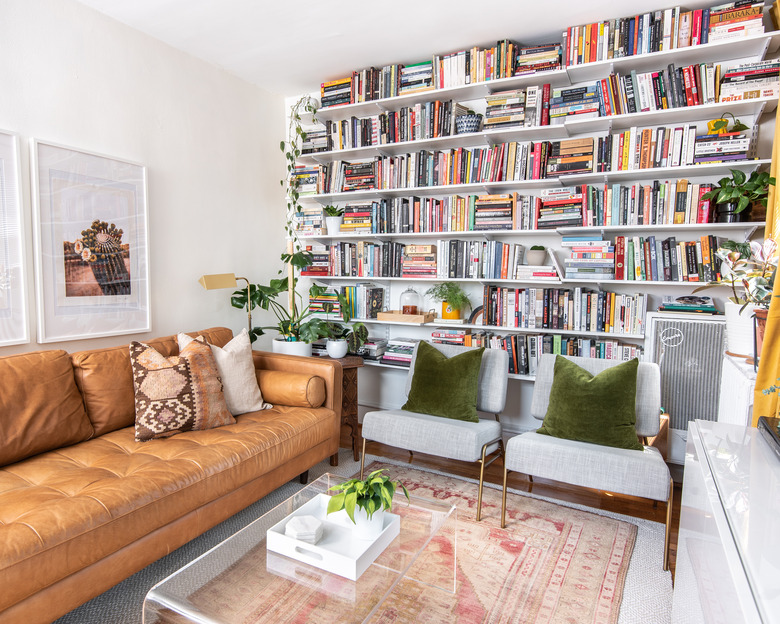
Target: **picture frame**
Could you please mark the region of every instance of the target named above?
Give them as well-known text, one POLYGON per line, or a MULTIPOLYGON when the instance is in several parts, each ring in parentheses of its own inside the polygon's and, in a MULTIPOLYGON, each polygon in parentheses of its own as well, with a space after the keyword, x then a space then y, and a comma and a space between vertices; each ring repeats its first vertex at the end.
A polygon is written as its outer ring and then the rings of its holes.
POLYGON ((21 187, 20 142, 17 134, 0 130, 0 347, 29 343, 30 339, 27 300, 27 288, 25 230, 21 202, 21 187))
POLYGON ((33 211, 38 328, 37 342, 42 343, 146 332, 151 331, 150 306, 146 168, 141 164, 31 138, 33 211))

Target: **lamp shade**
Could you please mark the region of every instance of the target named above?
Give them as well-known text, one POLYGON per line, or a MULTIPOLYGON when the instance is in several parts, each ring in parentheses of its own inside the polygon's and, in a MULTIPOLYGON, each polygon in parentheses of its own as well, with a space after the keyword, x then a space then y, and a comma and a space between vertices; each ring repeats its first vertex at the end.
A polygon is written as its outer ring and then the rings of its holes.
POLYGON ((199 283, 207 290, 229 288, 237 288, 237 279, 234 273, 227 273, 225 274, 216 274, 204 275, 199 278, 199 283))

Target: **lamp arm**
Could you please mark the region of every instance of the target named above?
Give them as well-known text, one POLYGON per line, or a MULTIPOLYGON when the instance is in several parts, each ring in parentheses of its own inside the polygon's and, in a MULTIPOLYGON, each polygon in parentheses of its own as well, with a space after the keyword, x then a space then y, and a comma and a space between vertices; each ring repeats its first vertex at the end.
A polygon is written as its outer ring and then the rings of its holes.
POLYGON ((252 316, 251 311, 252 307, 251 298, 251 285, 248 279, 243 277, 236 277, 235 280, 242 280, 246 282, 247 298, 247 307, 248 327, 248 331, 251 332, 252 328, 252 316))

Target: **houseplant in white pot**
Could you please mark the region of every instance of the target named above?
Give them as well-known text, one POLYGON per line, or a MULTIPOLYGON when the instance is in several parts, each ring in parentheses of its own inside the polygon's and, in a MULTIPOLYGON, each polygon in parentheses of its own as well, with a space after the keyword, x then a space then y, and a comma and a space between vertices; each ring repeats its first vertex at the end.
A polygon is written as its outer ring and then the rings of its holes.
MULTIPOLYGON (((344 357, 348 353, 356 353, 365 343, 368 338, 368 330, 362 322, 356 322, 351 326, 346 325, 351 319, 350 308, 344 293, 336 292, 339 303, 339 309, 344 325, 328 320, 330 334, 326 343, 326 349, 329 356, 336 359, 344 357)), ((333 309, 333 304, 325 303, 323 307, 328 318, 333 309)))
POLYGON ((380 469, 370 473, 365 479, 352 479, 331 487, 329 490, 339 492, 332 496, 328 504, 327 510, 328 514, 344 510, 355 525, 355 537, 359 539, 376 539, 382 531, 384 526, 384 512, 391 509, 394 495, 397 487, 401 487, 408 500, 409 494, 405 486, 397 481, 393 481, 383 473, 386 469, 380 469))
POLYGON ((344 209, 333 205, 328 205, 323 208, 328 235, 333 236, 339 235, 341 230, 341 226, 343 219, 344 209))
POLYGON ((773 239, 768 238, 763 242, 737 243, 733 241, 726 241, 716 252, 716 256, 721 259, 721 281, 712 282, 693 290, 697 292, 718 286, 728 286, 732 291, 725 303, 727 349, 731 354, 749 357, 753 355, 753 317, 757 310, 768 309, 771 299, 778 259, 775 253, 777 246, 773 239))

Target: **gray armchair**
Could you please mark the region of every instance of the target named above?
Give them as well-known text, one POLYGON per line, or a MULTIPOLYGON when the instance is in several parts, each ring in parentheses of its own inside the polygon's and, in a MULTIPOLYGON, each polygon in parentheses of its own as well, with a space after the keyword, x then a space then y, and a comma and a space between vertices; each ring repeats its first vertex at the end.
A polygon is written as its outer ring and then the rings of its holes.
MULTIPOLYGON (((503 455, 503 442, 499 414, 505 408, 508 367, 508 354, 501 349, 485 349, 480 368, 476 410, 493 414, 496 420, 480 418, 478 423, 468 422, 396 409, 370 412, 366 413, 363 420, 362 433, 364 439, 361 463, 361 479, 364 471, 365 448, 366 440, 378 442, 410 451, 410 463, 414 452, 418 452, 463 461, 480 463, 480 473, 476 520, 480 521, 484 468, 503 455), (487 463, 485 458, 495 453, 487 463)), ((435 348, 449 358, 472 348, 451 345, 433 344, 435 348)), ((407 378, 405 393, 409 394, 417 356, 416 347, 407 378)))
MULTIPOLYGON (((502 510, 502 527, 506 526, 506 498, 507 474, 511 471, 527 474, 532 484, 534 476, 615 493, 630 495, 666 502, 667 506, 664 557, 664 569, 668 570, 669 535, 671 520, 673 484, 668 467, 657 448, 645 446, 643 451, 623 449, 543 435, 533 431, 509 438, 506 448, 502 510)), ((640 362, 637 373, 636 410, 636 432, 642 438, 656 435, 660 427, 660 372, 656 363, 640 362)), ((554 374, 555 355, 544 354, 537 369, 531 408, 532 415, 542 421, 547 411, 554 374)), ((595 375, 621 361, 573 357, 565 357, 595 375)))

